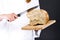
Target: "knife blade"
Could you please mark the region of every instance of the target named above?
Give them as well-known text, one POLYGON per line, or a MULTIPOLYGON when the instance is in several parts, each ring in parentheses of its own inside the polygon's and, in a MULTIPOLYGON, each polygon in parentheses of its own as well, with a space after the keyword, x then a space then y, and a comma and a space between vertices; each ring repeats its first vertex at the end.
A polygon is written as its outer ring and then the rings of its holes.
POLYGON ((38 6, 35 6, 22 12, 16 15, 19 17, 23 14, 25 14, 23 13, 27 11, 28 12, 38 7, 40 5, 36 5, 38 6))

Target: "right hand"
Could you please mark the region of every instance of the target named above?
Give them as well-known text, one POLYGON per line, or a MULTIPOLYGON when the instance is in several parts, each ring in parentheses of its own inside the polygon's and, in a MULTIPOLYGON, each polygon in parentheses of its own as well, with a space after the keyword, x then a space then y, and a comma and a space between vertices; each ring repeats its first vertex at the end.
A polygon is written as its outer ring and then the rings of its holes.
POLYGON ((17 19, 18 16, 14 13, 10 13, 12 14, 4 14, 0 15, 0 21, 4 19, 6 19, 10 22, 15 21, 13 20, 17 19))

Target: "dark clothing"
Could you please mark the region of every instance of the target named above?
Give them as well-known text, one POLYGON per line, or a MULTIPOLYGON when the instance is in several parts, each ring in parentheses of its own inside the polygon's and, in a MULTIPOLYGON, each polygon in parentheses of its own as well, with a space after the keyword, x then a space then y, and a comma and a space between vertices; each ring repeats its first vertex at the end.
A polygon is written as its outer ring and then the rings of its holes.
POLYGON ((58 0, 39 0, 40 2, 40 8, 43 9, 44 9, 49 13, 50 19, 55 19, 56 21, 56 23, 43 30, 42 30, 41 34, 39 38, 36 38, 36 40, 60 40, 60 1, 58 0))

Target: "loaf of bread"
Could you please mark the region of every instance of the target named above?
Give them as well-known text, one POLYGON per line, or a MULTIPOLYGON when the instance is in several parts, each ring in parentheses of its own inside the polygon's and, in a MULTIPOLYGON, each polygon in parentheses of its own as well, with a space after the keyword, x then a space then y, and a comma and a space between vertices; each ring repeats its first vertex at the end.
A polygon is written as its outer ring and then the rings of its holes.
POLYGON ((34 9, 36 10, 32 10, 27 13, 27 16, 30 20, 30 25, 35 26, 33 25, 42 24, 46 24, 49 20, 49 16, 47 12, 48 11, 46 11, 42 9, 34 9))

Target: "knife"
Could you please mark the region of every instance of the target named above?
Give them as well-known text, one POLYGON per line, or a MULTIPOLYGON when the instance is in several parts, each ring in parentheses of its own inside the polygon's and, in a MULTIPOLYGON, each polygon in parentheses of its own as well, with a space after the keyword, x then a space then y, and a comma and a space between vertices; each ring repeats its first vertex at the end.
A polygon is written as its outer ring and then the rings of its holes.
POLYGON ((23 13, 27 11, 28 12, 38 7, 38 6, 39 5, 35 6, 22 12, 16 15, 19 17, 23 14, 25 14, 23 13))

